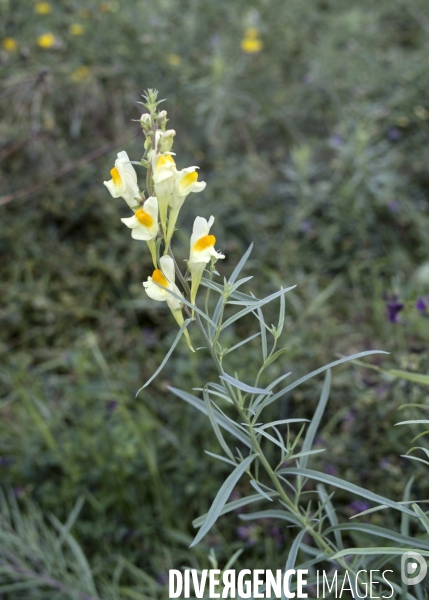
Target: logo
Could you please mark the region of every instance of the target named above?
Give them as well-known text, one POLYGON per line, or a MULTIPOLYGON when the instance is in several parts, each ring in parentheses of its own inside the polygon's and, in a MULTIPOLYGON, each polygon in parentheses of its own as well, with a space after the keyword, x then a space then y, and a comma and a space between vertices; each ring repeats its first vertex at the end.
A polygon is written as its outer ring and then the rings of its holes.
POLYGON ((413 551, 407 551, 402 555, 401 562, 401 578, 404 584, 409 585, 416 585, 421 582, 426 577, 428 566, 422 555, 413 551))

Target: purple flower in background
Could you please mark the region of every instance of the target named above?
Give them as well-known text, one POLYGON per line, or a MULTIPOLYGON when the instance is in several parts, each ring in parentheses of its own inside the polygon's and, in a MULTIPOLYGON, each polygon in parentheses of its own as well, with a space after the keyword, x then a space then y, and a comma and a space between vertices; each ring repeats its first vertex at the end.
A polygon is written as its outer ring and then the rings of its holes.
POLYGON ((280 547, 284 546, 285 541, 285 537, 282 531, 279 527, 275 526, 270 528, 267 533, 269 537, 273 538, 277 543, 278 546, 280 547))
POLYGON ((398 141, 400 138, 401 140, 402 135, 401 131, 397 128, 395 127, 391 127, 387 132, 387 138, 391 141, 398 141))
POLYGON ((299 230, 304 233, 308 233, 311 232, 312 228, 312 227, 311 223, 307 220, 304 220, 300 225, 299 230))
POLYGON ((427 297, 419 297, 415 305, 416 309, 422 314, 426 314, 429 304, 429 296, 425 296, 427 297))
POLYGON ((396 200, 392 200, 388 202, 387 206, 389 210, 393 213, 395 213, 399 212, 401 207, 400 203, 396 200))
POLYGON ((210 46, 214 48, 219 46, 221 42, 221 38, 219 34, 214 34, 209 40, 209 42, 210 46))
POLYGON ((118 405, 118 402, 114 400, 108 400, 106 403, 106 408, 108 413, 110 414, 115 411, 118 405))
POLYGON ((246 541, 246 545, 250 547, 254 546, 256 542, 257 536, 257 529, 253 526, 239 526, 236 530, 237 535, 241 540, 246 541))
POLYGON ((343 145, 344 143, 344 141, 343 137, 338 134, 333 134, 329 139, 329 144, 334 147, 339 147, 343 145))
POLYGON ((398 323, 399 321, 398 315, 404 309, 404 304, 400 302, 396 295, 393 295, 389 297, 383 296, 386 303, 387 315, 388 318, 391 323, 398 323))
POLYGON ((354 515, 367 510, 370 508, 370 504, 367 502, 360 500, 356 500, 351 502, 348 506, 349 509, 352 513, 354 515))

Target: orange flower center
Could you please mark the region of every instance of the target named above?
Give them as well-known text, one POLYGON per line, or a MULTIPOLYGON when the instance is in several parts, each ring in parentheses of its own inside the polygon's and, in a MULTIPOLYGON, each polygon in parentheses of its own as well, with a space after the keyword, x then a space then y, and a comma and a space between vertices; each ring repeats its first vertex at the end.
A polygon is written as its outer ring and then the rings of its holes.
POLYGON ((152 227, 154 222, 153 218, 141 208, 140 208, 136 210, 135 216, 141 224, 148 228, 152 227))
POLYGON ((115 166, 114 168, 111 169, 110 174, 113 180, 115 186, 120 186, 122 182, 122 180, 118 170, 115 166))
POLYGON ((216 241, 216 239, 214 235, 207 235, 202 237, 197 240, 193 247, 193 251, 198 252, 200 252, 206 249, 215 245, 216 241))
POLYGON ((157 170, 163 167, 170 165, 175 165, 175 162, 173 158, 170 154, 166 154, 164 155, 160 155, 158 159, 156 164, 156 168, 157 170))
POLYGON ((155 269, 152 275, 152 280, 161 285, 168 288, 168 282, 164 275, 160 269, 155 269))

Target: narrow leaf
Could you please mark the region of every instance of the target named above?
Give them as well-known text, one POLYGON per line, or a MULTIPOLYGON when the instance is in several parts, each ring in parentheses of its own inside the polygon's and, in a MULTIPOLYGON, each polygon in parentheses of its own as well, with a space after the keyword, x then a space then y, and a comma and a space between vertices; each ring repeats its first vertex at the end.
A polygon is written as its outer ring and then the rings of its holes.
POLYGON ((234 456, 229 447, 225 441, 221 432, 219 426, 216 416, 217 416, 213 410, 210 398, 208 393, 206 389, 203 392, 204 400, 208 416, 215 434, 221 446, 228 457, 234 462, 234 456))
POLYGON ((140 388, 136 394, 136 396, 153 381, 164 367, 175 348, 188 324, 193 320, 191 319, 186 319, 182 325, 167 354, 159 367, 155 372, 144 385, 140 388))
POLYGON ((254 479, 252 479, 251 478, 250 483, 254 489, 258 492, 267 500, 271 502, 273 501, 271 497, 263 490, 262 489, 254 479))
POLYGON ((194 539, 190 547, 193 547, 202 540, 217 520, 233 489, 238 481, 256 457, 256 454, 252 454, 243 460, 228 477, 223 484, 217 494, 208 512, 205 520, 194 539))
POLYGON ((405 512, 413 516, 416 516, 414 512, 398 503, 351 483, 336 477, 308 469, 300 468, 288 468, 277 471, 277 473, 281 475, 300 475, 304 477, 316 480, 329 485, 340 488, 374 502, 388 506, 402 512, 405 512))
POLYGON ((224 329, 239 319, 243 316, 251 312, 257 308, 269 303, 276 298, 288 292, 297 286, 292 286, 286 289, 281 289, 277 292, 256 303, 251 303, 249 302, 247 307, 237 313, 225 321, 222 325, 221 329, 224 329))
POLYGON ((285 572, 289 569, 293 569, 295 565, 296 560, 298 551, 303 538, 306 533, 306 529, 302 529, 297 536, 294 541, 289 552, 285 567, 285 572))
MULTIPOLYGON (((224 505, 221 511, 220 515, 223 515, 253 503, 261 501, 261 496, 258 494, 255 495, 247 496, 230 502, 224 505)), ((199 527, 204 521, 207 515, 208 514, 204 514, 199 517, 193 521, 192 525, 195 527, 199 527)), ((267 495, 271 497, 275 497, 279 494, 276 492, 268 492, 267 495)))
POLYGON ((251 243, 249 247, 233 271, 229 279, 229 283, 232 284, 234 283, 239 274, 246 263, 252 251, 253 247, 253 243, 251 243))
MULTIPOLYGON (((312 446, 328 401, 330 391, 331 379, 331 370, 328 369, 325 376, 325 380, 317 407, 306 434, 303 443, 302 450, 307 451, 311 450, 312 446)), ((308 461, 308 454, 299 461, 299 467, 306 468, 308 461)))
POLYGON ((309 379, 327 370, 344 363, 360 358, 364 356, 368 356, 374 354, 389 354, 383 351, 374 350, 372 351, 367 351, 358 353, 339 359, 324 366, 304 376, 278 392, 275 395, 268 399, 264 406, 266 406, 270 404, 284 395, 296 387, 300 385, 309 379))
MULTIPOLYGON (((223 415, 215 413, 215 417, 218 423, 218 424, 248 447, 251 449, 252 445, 247 433, 238 428, 240 427, 229 420, 223 415)), ((174 387, 169 387, 168 389, 177 396, 190 404, 195 408, 206 415, 207 415, 207 410, 204 402, 195 396, 174 387)))
POLYGON ((271 391, 260 388, 253 387, 241 382, 238 380, 225 373, 225 374, 220 376, 220 379, 227 382, 238 389, 248 393, 269 395, 273 393, 271 391))
POLYGON ((329 534, 330 532, 349 531, 355 531, 378 537, 380 537, 394 541, 400 544, 404 544, 429 551, 429 543, 414 537, 407 536, 384 528, 369 524, 361 523, 343 523, 331 527, 325 530, 323 534, 329 534))

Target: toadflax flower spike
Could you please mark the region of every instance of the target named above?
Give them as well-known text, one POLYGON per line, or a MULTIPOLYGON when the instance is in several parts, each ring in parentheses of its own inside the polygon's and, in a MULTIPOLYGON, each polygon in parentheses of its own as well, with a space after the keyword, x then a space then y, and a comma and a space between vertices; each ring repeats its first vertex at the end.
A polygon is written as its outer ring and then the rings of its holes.
POLYGON ((132 209, 137 208, 139 204, 138 200, 140 195, 137 179, 137 175, 134 168, 131 163, 126 151, 122 151, 118 153, 115 165, 110 172, 112 179, 104 182, 109 191, 114 198, 122 197, 132 209))
POLYGON ((149 197, 144 203, 142 207, 137 209, 132 217, 126 218, 122 218, 121 221, 132 230, 131 235, 133 239, 146 241, 152 256, 152 259, 155 267, 157 266, 156 257, 156 250, 155 241, 158 231, 158 201, 156 197, 149 197))
MULTIPOLYGON (((143 285, 148 296, 152 299, 158 301, 165 301, 169 307, 175 319, 181 328, 184 322, 182 311, 182 302, 166 290, 171 290, 176 296, 183 297, 175 282, 175 271, 173 259, 169 256, 163 256, 160 260, 160 269, 155 269, 153 273, 143 285)), ((185 329, 184 334, 189 348, 194 352, 187 329, 185 329)))
POLYGON ((195 304, 196 295, 205 266, 213 259, 225 259, 224 255, 215 251, 214 246, 216 242, 215 236, 209 234, 210 229, 214 222, 214 218, 212 215, 208 221, 200 216, 195 218, 190 244, 190 257, 188 261, 188 267, 192 277, 191 292, 191 303, 195 304))

